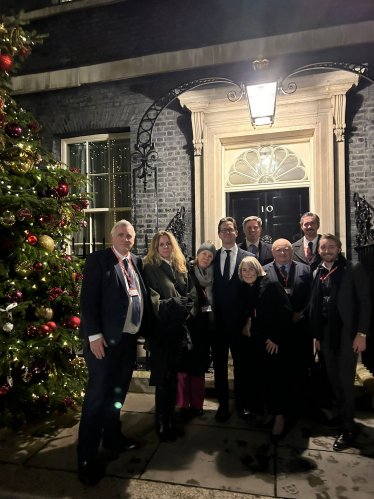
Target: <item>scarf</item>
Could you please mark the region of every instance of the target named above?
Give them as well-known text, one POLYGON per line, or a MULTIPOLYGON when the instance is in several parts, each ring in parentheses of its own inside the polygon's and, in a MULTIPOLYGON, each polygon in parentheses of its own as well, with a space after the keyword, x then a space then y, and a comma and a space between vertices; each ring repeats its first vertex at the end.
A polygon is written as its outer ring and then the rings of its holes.
POLYGON ((196 263, 193 267, 194 273, 200 284, 206 291, 207 299, 209 305, 213 306, 213 267, 211 266, 204 270, 200 268, 196 263))
MULTIPOLYGON (((341 328, 342 324, 338 310, 337 301, 346 261, 342 255, 340 255, 329 271, 336 269, 328 278, 330 281, 331 291, 327 305, 327 324, 329 335, 329 347, 335 350, 339 348, 341 339, 341 328)), ((323 284, 320 278, 327 275, 328 271, 322 265, 323 262, 317 267, 313 282, 310 310, 310 324, 313 337, 319 340, 324 340, 323 304, 323 284)))

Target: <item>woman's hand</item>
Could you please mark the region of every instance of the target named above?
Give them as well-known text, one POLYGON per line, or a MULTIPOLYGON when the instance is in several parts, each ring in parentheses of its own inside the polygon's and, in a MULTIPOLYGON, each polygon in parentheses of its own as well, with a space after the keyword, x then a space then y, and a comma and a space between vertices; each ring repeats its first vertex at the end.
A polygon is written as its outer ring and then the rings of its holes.
POLYGON ((269 339, 266 342, 266 348, 267 352, 271 354, 276 353, 277 355, 278 351, 278 346, 269 339))

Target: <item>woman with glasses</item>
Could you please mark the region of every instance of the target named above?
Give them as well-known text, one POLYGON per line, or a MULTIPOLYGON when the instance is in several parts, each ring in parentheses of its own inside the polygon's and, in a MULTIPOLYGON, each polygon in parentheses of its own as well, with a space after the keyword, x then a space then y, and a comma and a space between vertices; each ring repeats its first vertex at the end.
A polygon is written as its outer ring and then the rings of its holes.
POLYGON ((144 280, 148 290, 153 318, 149 335, 150 359, 151 374, 150 381, 150 386, 156 386, 156 406, 155 421, 156 431, 162 442, 174 442, 179 433, 175 425, 175 410, 178 381, 177 375, 180 356, 183 348, 193 349, 191 338, 186 324, 198 313, 198 302, 196 290, 191 278, 187 271, 185 259, 173 235, 165 231, 159 231, 153 237, 149 251, 145 259, 144 274, 144 280))
POLYGON ((249 377, 260 384, 262 398, 265 408, 265 418, 257 425, 261 428, 272 428, 271 440, 276 441, 281 437, 284 429, 284 414, 288 405, 287 398, 287 344, 292 322, 293 313, 287 296, 280 283, 271 281, 256 258, 252 257, 245 257, 239 267, 239 277, 242 282, 244 303, 243 308, 243 334, 251 340, 252 362, 250 366, 251 372, 249 377))

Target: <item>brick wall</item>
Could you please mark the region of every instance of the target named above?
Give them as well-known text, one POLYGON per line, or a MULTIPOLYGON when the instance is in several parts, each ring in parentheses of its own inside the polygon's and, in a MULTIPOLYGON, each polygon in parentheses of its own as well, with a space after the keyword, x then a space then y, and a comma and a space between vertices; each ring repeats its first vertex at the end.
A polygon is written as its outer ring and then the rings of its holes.
MULTIPOLYGON (((98 133, 109 128, 129 128, 131 133, 132 150, 135 142, 139 122, 145 111, 154 100, 170 88, 165 85, 173 85, 169 80, 165 83, 156 78, 134 82, 121 81, 39 94, 18 96, 17 100, 20 106, 33 113, 43 126, 43 145, 60 158, 61 144, 59 136, 73 136, 80 132, 84 133, 88 130, 94 130, 98 133)), ((192 193, 193 189, 192 178, 192 131, 189 113, 182 111, 178 103, 173 103, 172 108, 166 110, 161 114, 154 131, 154 139, 159 156, 157 163, 158 177, 158 195, 159 229, 165 229, 179 207, 184 206, 186 210, 186 241, 189 254, 193 253, 192 242, 193 236, 192 193)), ((143 194, 143 182, 137 179, 137 221, 137 245, 139 254, 145 254, 144 234, 151 238, 155 231, 154 182, 152 177, 149 181, 147 192, 143 194)))
POLYGON ((361 195, 365 195, 369 203, 374 207, 374 85, 367 82, 362 81, 356 91, 349 94, 347 98, 347 127, 346 136, 347 168, 347 194, 349 197, 348 210, 349 208, 347 228, 351 231, 351 245, 352 259, 357 259, 357 254, 354 250, 355 244, 356 229, 355 220, 355 210, 353 202, 353 195, 355 191, 361 195))

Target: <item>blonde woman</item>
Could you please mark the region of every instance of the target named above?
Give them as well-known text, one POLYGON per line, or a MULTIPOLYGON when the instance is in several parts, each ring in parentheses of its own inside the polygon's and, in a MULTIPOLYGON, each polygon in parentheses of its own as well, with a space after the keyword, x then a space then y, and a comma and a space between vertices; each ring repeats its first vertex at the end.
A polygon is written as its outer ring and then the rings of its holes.
POLYGON ((151 377, 150 386, 156 386, 156 400, 155 427, 162 442, 174 442, 178 434, 174 418, 178 381, 177 377, 179 360, 183 348, 193 348, 190 336, 187 327, 189 319, 197 315, 198 309, 198 299, 195 287, 187 270, 185 259, 173 235, 165 231, 159 231, 153 237, 150 248, 144 263, 144 279, 151 303, 151 312, 153 316, 149 336, 151 377))

